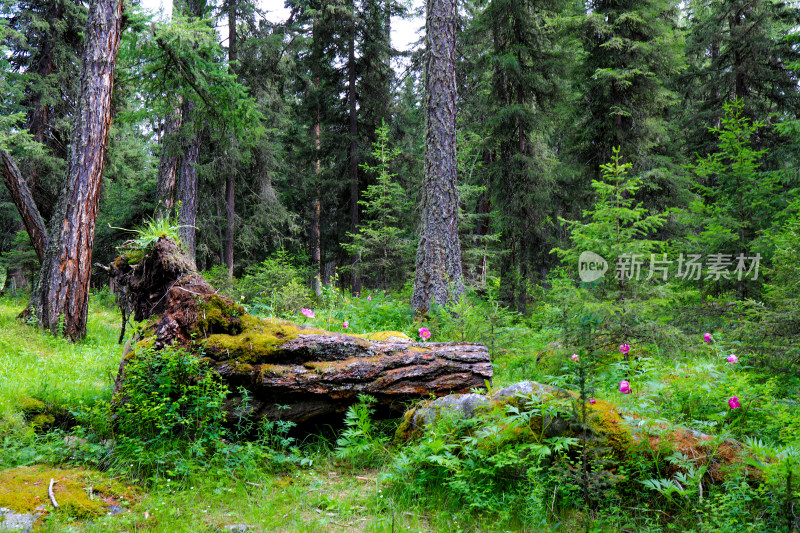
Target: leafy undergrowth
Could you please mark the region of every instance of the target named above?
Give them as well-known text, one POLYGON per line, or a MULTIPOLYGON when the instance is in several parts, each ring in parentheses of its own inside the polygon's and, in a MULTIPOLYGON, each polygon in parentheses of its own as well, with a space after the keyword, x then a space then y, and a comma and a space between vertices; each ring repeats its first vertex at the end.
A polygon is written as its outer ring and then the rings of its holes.
POLYGON ((527 378, 573 391, 567 401, 533 404, 510 402, 507 409, 461 421, 444 418, 417 441, 392 441, 397 422, 376 423, 370 419, 368 397, 346 414, 346 428, 338 437, 294 435, 288 422, 222 428, 218 415, 224 393, 212 376, 198 374, 187 382, 180 377, 198 372, 197 360, 184 354, 167 360, 155 352, 141 370, 145 378, 113 429, 109 422, 112 385, 120 357, 118 315, 96 298, 92 302, 87 340, 73 345, 16 321, 24 301, 0 298, 0 505, 22 511, 44 506, 36 531, 221 531, 227 526, 249 526, 251 531, 694 531, 698 532, 779 531, 794 532, 792 518, 799 495, 800 381, 797 377, 762 374, 743 356, 732 364, 726 359, 733 350, 716 331, 713 343, 693 338, 683 349, 664 354, 655 346, 633 344, 626 359, 609 339, 605 350, 571 359, 556 330, 533 326, 527 319, 470 296, 461 301, 456 315, 437 309, 425 323, 416 323, 402 297, 370 294, 353 297, 327 286, 320 307, 292 319, 329 330, 365 334, 381 329, 399 331, 419 340, 423 326, 432 334, 431 341, 479 341, 489 345, 496 368, 495 388, 527 378), (44 483, 58 476, 56 499, 68 493, 125 509, 113 516, 93 502, 91 512, 52 512, 44 483), (589 441, 585 469, 582 464, 580 398, 605 431, 633 436, 618 445, 589 441), (557 414, 573 425, 567 436, 546 433, 557 414), (14 501, 3 501, 4 490, 34 471, 40 476, 12 490, 14 501), (630 393, 620 391, 623 379, 629 383, 630 393))

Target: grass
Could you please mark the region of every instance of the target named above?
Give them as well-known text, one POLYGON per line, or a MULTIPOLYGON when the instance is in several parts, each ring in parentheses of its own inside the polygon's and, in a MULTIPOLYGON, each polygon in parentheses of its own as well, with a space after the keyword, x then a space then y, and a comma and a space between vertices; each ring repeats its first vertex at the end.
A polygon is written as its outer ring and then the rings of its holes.
POLYGON ((25 398, 35 398, 45 403, 49 410, 70 409, 83 403, 91 406, 100 399, 110 399, 113 379, 120 361, 121 347, 117 343, 119 332, 119 314, 102 306, 93 305, 86 339, 74 344, 47 334, 20 322, 16 317, 26 304, 26 299, 2 298, 0 302, 0 436, 24 428, 24 417, 19 407, 25 398))

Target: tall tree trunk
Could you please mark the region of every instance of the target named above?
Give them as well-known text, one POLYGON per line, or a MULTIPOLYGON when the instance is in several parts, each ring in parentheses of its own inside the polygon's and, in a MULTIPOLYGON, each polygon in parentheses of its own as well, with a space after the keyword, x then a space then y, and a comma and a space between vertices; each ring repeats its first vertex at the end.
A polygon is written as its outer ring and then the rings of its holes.
POLYGON ((85 336, 88 305, 92 252, 100 188, 108 133, 111 121, 111 101, 114 79, 114 73, 120 41, 123 0, 91 0, 85 34, 86 37, 76 117, 67 175, 49 233, 50 237, 30 306, 42 327, 75 340, 85 336))
POLYGON ((427 0, 426 21, 426 62, 425 67, 426 101, 425 170, 422 191, 422 221, 416 261, 415 287, 412 302, 413 309, 419 314, 427 313, 432 301, 441 306, 455 300, 464 292, 461 264, 461 254, 458 230, 458 208, 456 142, 456 86, 455 63, 456 19, 457 15, 456 0, 427 0))
POLYGON ((321 208, 321 202, 318 196, 313 200, 312 211, 312 217, 310 230, 311 252, 312 262, 314 266, 314 274, 313 287, 317 297, 321 297, 322 293, 321 288, 321 235, 320 230, 321 208))
MULTIPOLYGON (((741 99, 746 98, 748 94, 747 74, 747 66, 745 65, 744 44, 740 42, 734 45, 733 72, 734 70, 734 94, 737 99, 741 99)), ((730 33, 734 40, 743 39, 745 33, 741 27, 749 20, 752 14, 752 7, 746 4, 737 7, 730 19, 730 33)))
POLYGON ((182 108, 183 121, 190 133, 189 138, 184 141, 183 155, 181 159, 178 180, 178 199, 180 203, 180 208, 178 218, 179 225, 178 234, 187 251, 188 255, 194 264, 196 257, 196 224, 198 200, 197 196, 198 182, 196 167, 199 161, 200 135, 193 126, 195 104, 191 98, 187 98, 182 108))
POLYGON ((175 204, 175 195, 176 177, 180 161, 180 131, 182 123, 181 107, 182 97, 178 95, 178 104, 173 111, 164 121, 163 130, 161 137, 161 150, 157 183, 157 200, 156 217, 161 218, 170 216, 175 204))
POLYGON ((4 150, 0 150, 0 158, 5 183, 20 214, 32 244, 40 261, 43 261, 48 242, 48 237, 46 227, 35 203, 31 192, 10 154, 4 150))
MULTIPOLYGON (((235 149, 235 140, 231 138, 231 166, 226 177, 226 190, 225 194, 226 204, 226 223, 224 245, 224 261, 227 267, 228 279, 233 281, 234 265, 234 240, 236 163, 234 159, 235 149)), ((238 59, 237 41, 238 37, 236 25, 237 23, 236 0, 228 0, 229 42, 229 63, 231 72, 236 73, 233 64, 238 59)))
MULTIPOLYGON (((356 24, 355 1, 350 1, 351 17, 348 56, 348 78, 349 132, 350 137, 349 154, 350 202, 351 231, 354 235, 358 232, 359 216, 359 208, 358 204, 359 194, 358 167, 359 163, 358 150, 358 138, 356 96, 356 67, 355 54, 356 24)), ((361 292, 361 282, 358 270, 359 257, 356 253, 352 259, 352 292, 361 292)))

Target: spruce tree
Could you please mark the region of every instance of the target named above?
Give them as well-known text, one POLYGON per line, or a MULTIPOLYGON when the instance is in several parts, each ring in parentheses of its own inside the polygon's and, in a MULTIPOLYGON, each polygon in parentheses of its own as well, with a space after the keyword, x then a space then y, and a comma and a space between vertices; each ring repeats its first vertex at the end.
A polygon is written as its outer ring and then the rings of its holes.
POLYGON ((579 150, 584 163, 596 172, 600 164, 611 160, 613 147, 619 147, 631 159, 634 174, 660 166, 661 162, 655 156, 668 137, 667 111, 676 103, 676 94, 668 88, 668 82, 681 71, 683 64, 681 51, 683 37, 677 26, 678 18, 677 2, 670 0, 593 0, 588 3, 588 10, 582 30, 582 39, 586 55, 583 74, 584 114, 583 121, 575 126, 579 150))

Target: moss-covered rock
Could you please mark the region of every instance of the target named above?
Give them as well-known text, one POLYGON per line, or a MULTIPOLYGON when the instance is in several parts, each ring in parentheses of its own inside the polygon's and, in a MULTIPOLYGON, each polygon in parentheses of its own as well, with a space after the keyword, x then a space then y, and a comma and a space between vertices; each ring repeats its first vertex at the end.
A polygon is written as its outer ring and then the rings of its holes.
MULTIPOLYGON (((497 425, 504 425, 503 418, 510 407, 520 411, 534 411, 534 415, 527 417, 526 425, 516 427, 506 436, 509 441, 535 441, 556 436, 580 437, 579 426, 573 418, 573 404, 577 398, 575 393, 540 383, 526 381, 509 386, 493 392, 488 398, 477 394, 448 396, 427 402, 408 411, 396 434, 397 438, 406 439, 420 436, 439 416, 444 415, 466 418, 477 416, 490 416, 497 425), (460 405, 462 399, 470 399, 469 406, 482 405, 481 409, 451 407, 460 405), (475 400, 474 396, 481 397, 481 401, 475 400)), ((592 446, 609 447, 619 458, 630 454, 635 447, 634 439, 629 427, 622 421, 615 405, 602 400, 595 400, 594 404, 587 404, 587 422, 590 431, 592 446)))
POLYGON ((77 519, 89 519, 104 515, 111 505, 118 505, 122 500, 131 501, 136 498, 134 492, 117 481, 109 479, 104 475, 78 468, 72 469, 59 469, 42 465, 35 465, 0 471, 0 508, 7 508, 18 513, 36 513, 51 512, 55 510, 48 495, 48 490, 51 479, 55 480, 52 491, 59 506, 58 512, 66 514, 77 519))
POLYGON ((35 398, 29 397, 25 397, 16 402, 19 409, 23 414, 28 415, 40 413, 45 411, 46 409, 45 403, 35 398))

